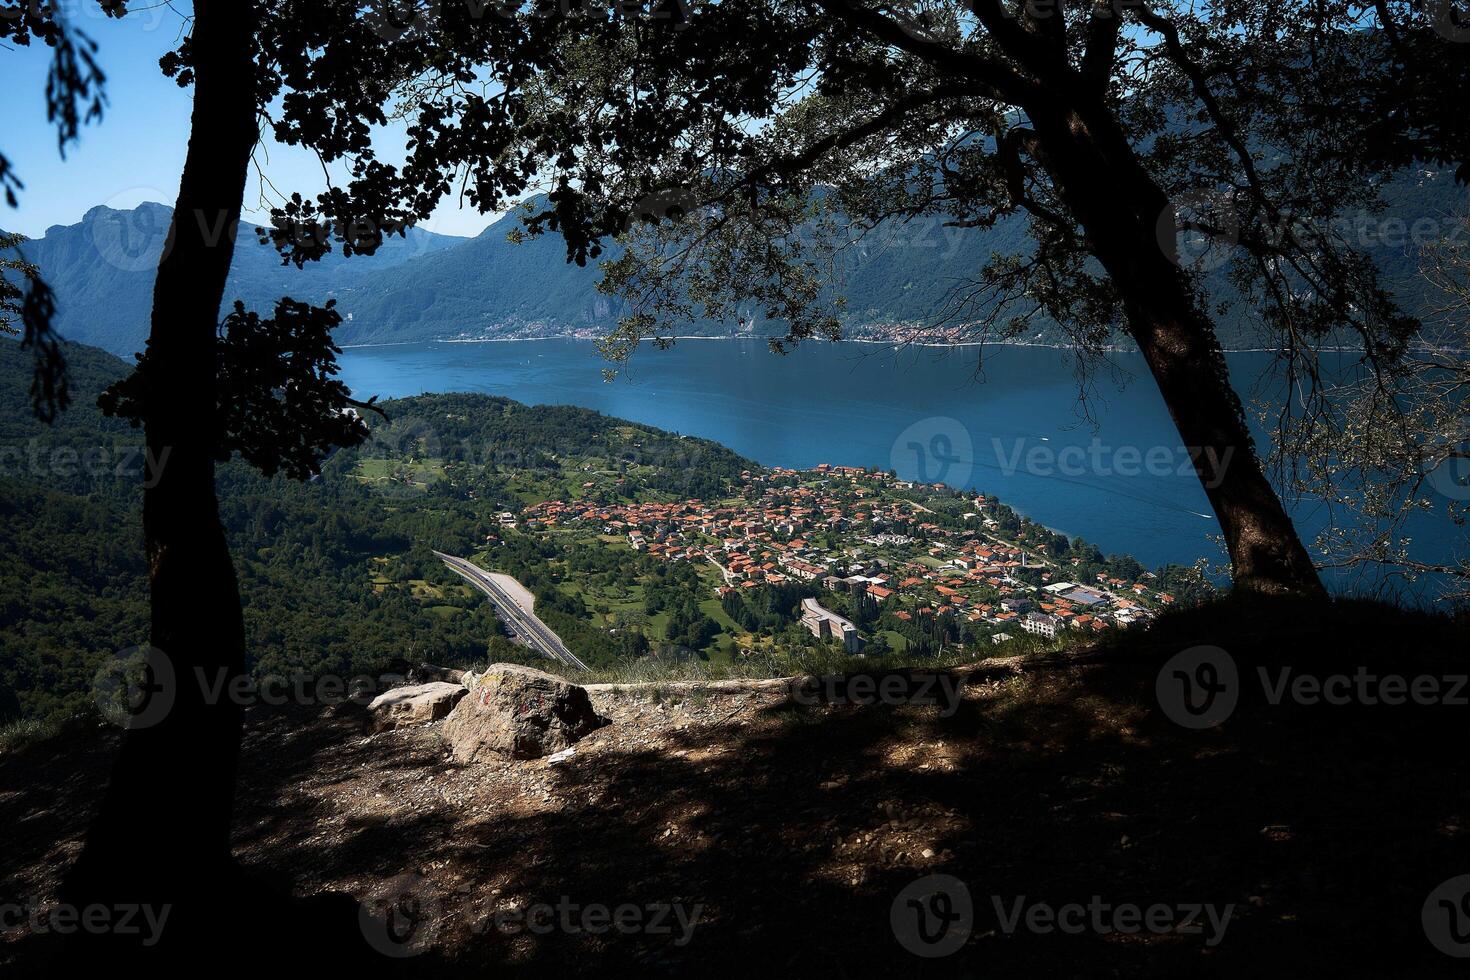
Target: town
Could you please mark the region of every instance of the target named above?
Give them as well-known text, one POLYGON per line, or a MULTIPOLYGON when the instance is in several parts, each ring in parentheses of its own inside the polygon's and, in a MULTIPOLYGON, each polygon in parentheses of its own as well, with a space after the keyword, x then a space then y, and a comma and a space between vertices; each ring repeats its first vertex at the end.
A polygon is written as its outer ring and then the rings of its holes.
POLYGON ((836 642, 848 653, 861 653, 881 627, 998 645, 1025 633, 1053 640, 1070 630, 1083 634, 1144 623, 1175 600, 1154 574, 1126 558, 1131 575, 1109 573, 1116 560, 1076 552, 1072 542, 1024 519, 993 498, 933 484, 913 484, 884 471, 823 464, 811 470, 772 469, 743 471, 730 497, 715 501, 611 501, 589 480, 580 499, 541 501, 506 519, 526 532, 593 529, 606 540, 623 539, 633 550, 665 562, 704 563, 719 571, 712 588, 724 604, 763 587, 805 586, 798 621, 815 638, 836 642))

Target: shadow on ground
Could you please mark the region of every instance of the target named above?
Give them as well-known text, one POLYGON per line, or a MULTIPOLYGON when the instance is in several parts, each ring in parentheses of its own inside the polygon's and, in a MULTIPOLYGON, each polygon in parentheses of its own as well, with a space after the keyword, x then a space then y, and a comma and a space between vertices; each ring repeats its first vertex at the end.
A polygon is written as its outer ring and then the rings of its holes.
MULTIPOLYGON (((954 712, 931 706, 798 706, 781 697, 702 701, 692 717, 649 700, 646 712, 669 723, 620 722, 565 763, 524 762, 492 771, 449 763, 432 729, 366 740, 347 722, 305 712, 252 714, 237 819, 236 854, 251 874, 286 882, 300 895, 345 890, 365 905, 368 946, 413 956, 382 956, 384 970, 414 974, 711 975, 1148 976, 1450 975, 1464 965, 1433 946, 1422 913, 1431 890, 1470 869, 1470 788, 1463 746, 1470 706, 1271 703, 1281 665, 1301 675, 1452 676, 1467 672, 1465 631, 1447 622, 1361 602, 1322 607, 1256 603, 1173 616, 1080 662, 1054 664, 971 686, 954 712), (1237 673, 1238 704, 1218 726, 1195 730, 1178 725, 1159 704, 1159 669, 1178 652, 1204 643, 1224 649, 1237 673), (939 958, 905 926, 907 949, 890 922, 896 895, 929 874, 949 875, 968 886, 972 935, 958 952, 939 958), (1087 907, 1076 933, 1008 922, 1018 906, 1087 907), (1103 931, 1120 922, 1096 905, 1165 906, 1158 932, 1103 931), (582 913, 596 905, 624 918, 598 934, 582 927, 582 913), (1180 928, 1196 905, 1230 912, 1222 930, 1201 913, 1199 932, 1180 928), (551 908, 533 931, 519 927, 518 914, 541 903, 551 908)), ((24 829, 6 858, 18 886, 42 895, 79 838, 105 762, 105 746, 68 743, 0 763, 4 823, 24 829)), ((44 959, 50 946, 22 932, 9 947, 13 966, 44 959)), ((271 922, 251 926, 267 942, 271 922)), ((946 907, 964 915, 962 895, 946 907)))

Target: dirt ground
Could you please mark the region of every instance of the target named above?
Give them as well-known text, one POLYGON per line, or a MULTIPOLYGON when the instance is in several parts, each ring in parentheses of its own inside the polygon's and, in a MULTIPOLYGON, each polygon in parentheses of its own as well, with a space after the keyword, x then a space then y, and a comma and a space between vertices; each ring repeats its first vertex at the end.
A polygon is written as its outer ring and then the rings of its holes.
MULTIPOLYGON (((1463 750, 1466 709, 1289 708, 1246 697, 1225 725, 1194 732, 1169 721, 1153 696, 1159 665, 1141 660, 976 674, 954 712, 931 706, 796 705, 785 691, 594 691, 594 705, 615 722, 585 738, 569 758, 459 765, 448 761, 437 724, 367 736, 354 720, 311 709, 249 711, 234 851, 247 870, 290 882, 297 895, 347 891, 366 908, 364 941, 415 954, 390 961, 407 973, 665 975, 950 976, 1152 976, 1449 975, 1465 965, 1431 946, 1420 913, 1440 882, 1470 870, 1470 795, 1463 750), (968 939, 950 956, 917 955, 901 892, 929 874, 951 875, 968 890, 929 910, 967 912, 968 939), (1163 905, 1156 928, 1124 932, 1116 918, 1066 931, 1016 910, 1163 905), (1195 907, 1229 913, 1222 929, 1195 907), (385 917, 396 931, 372 933, 385 917)), ((60 873, 76 853, 117 738, 101 731, 0 759, 0 816, 8 829, 6 900, 54 895, 60 873)), ((23 925, 5 934, 12 966, 24 964, 36 941, 23 925)))

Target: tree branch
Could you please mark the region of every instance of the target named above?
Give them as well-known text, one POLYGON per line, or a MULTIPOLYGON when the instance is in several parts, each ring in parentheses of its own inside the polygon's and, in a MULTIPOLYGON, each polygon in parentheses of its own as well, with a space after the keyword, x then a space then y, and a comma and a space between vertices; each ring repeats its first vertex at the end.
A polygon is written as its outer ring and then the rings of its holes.
POLYGON ((843 0, 816 0, 817 4, 842 23, 858 29, 873 38, 921 59, 937 70, 968 79, 982 87, 986 96, 1013 105, 1019 105, 1025 100, 1040 93, 1037 85, 995 60, 966 52, 958 51, 946 45, 917 36, 892 19, 866 7, 843 0))
POLYGON ((1079 73, 1087 87, 1098 92, 1106 91, 1116 56, 1122 18, 1116 0, 1096 0, 1092 8, 1088 26, 1086 46, 1079 73))

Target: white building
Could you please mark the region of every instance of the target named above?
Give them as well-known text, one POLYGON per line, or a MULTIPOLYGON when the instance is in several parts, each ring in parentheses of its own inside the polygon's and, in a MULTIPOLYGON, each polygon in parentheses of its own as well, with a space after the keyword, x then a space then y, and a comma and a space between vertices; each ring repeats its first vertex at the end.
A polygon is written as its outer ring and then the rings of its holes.
POLYGON ((817 638, 838 638, 842 640, 844 650, 849 653, 855 653, 860 651, 864 642, 855 625, 822 606, 813 598, 802 599, 802 610, 801 623, 817 638))
POLYGON ((1021 620, 1021 625, 1026 632, 1052 639, 1056 637, 1059 629, 1063 628, 1062 621, 1057 617, 1041 613, 1032 612, 1021 620))

